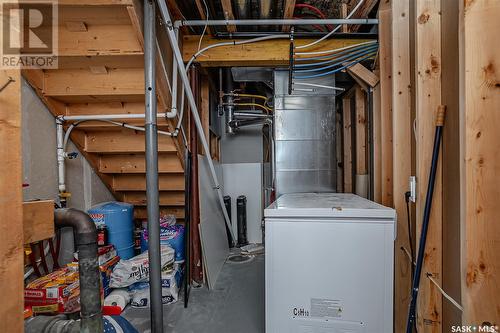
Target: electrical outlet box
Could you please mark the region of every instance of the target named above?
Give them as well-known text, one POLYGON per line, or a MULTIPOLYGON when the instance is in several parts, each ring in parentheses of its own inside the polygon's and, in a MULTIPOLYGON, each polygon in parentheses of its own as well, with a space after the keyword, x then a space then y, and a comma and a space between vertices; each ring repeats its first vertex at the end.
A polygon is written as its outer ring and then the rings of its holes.
POLYGON ((414 176, 410 176, 409 179, 409 185, 410 195, 409 200, 412 202, 416 202, 416 185, 417 187, 416 181, 416 177, 414 176))

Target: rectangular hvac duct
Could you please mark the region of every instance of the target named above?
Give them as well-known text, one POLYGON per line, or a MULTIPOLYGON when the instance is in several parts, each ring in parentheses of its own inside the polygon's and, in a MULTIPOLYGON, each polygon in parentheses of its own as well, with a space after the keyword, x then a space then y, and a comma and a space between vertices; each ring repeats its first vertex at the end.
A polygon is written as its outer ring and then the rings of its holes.
MULTIPOLYGON (((277 196, 288 193, 315 192, 336 192, 335 114, 335 91, 331 89, 314 87, 303 85, 294 85, 294 89, 291 95, 288 94, 288 88, 289 72, 284 70, 276 70, 274 74, 275 100, 274 132, 275 136, 275 152, 274 156, 275 182, 277 196)), ((325 77, 296 81, 302 83, 309 83, 330 86, 335 86, 335 78, 333 74, 325 77)))

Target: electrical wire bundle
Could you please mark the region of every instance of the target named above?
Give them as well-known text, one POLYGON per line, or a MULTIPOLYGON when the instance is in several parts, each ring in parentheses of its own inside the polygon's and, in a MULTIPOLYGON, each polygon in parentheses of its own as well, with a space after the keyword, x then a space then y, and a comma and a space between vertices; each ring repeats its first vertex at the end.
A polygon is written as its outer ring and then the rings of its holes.
POLYGON ((321 77, 336 73, 364 60, 368 59, 376 55, 378 51, 378 41, 370 41, 337 49, 321 51, 307 52, 295 52, 292 70, 294 79, 308 79, 321 77))

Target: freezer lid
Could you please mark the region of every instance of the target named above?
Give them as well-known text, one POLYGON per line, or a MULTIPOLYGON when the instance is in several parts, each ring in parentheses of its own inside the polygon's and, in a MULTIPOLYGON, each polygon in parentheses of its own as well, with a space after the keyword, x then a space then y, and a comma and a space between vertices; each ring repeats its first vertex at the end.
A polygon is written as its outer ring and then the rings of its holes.
POLYGON ((394 209, 386 207, 356 195, 344 193, 298 193, 294 194, 285 194, 279 197, 275 202, 265 209, 263 216, 277 218, 304 217, 337 218, 360 219, 372 218, 379 219, 386 219, 390 222, 395 219, 396 214, 394 209))

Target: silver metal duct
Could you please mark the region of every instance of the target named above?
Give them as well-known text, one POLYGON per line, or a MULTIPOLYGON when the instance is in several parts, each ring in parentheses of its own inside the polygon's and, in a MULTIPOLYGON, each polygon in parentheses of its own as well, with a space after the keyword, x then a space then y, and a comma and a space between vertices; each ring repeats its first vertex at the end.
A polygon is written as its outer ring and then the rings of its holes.
MULTIPOLYGON (((275 73, 275 113, 274 122, 275 144, 275 183, 277 196, 287 193, 312 192, 336 192, 336 187, 335 100, 334 92, 329 89, 319 88, 301 89, 297 86, 291 95, 288 94, 288 71, 278 70, 275 73)), ((335 79, 332 75, 321 78, 300 81, 330 86, 335 86, 335 79)))

